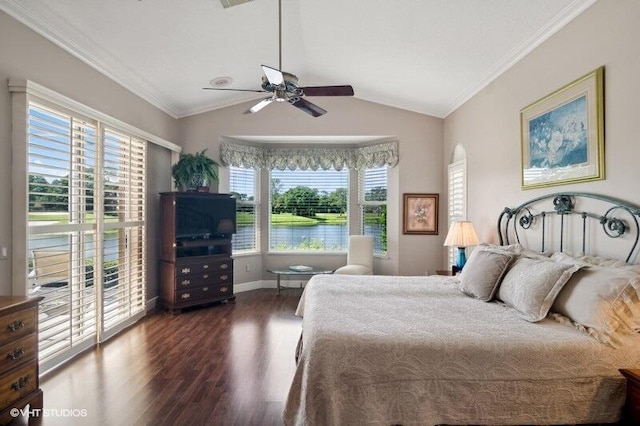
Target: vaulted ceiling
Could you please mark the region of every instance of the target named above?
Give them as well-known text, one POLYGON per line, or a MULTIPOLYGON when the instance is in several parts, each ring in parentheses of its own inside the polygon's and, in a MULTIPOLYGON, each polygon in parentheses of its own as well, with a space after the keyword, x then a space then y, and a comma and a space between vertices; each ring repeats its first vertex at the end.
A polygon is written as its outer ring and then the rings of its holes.
MULTIPOLYGON (((282 68, 297 75, 301 85, 352 84, 357 98, 440 117, 445 117, 547 38, 593 4, 597 0, 282 0, 282 68)), ((175 117, 182 117, 260 98, 258 93, 202 91, 215 77, 232 77, 231 88, 258 89, 262 73, 260 64, 278 67, 278 0, 256 0, 225 9, 219 0, 2 0, 1 9, 146 100, 175 117)))

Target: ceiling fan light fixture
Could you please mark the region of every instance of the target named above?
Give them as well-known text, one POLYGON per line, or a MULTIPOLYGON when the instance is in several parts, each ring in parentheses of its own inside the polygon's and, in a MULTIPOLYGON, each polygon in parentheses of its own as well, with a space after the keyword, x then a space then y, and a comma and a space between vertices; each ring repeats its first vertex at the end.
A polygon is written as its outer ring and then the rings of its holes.
POLYGON ((314 117, 318 117, 328 112, 322 108, 303 98, 305 95, 312 96, 354 96, 353 88, 349 85, 331 86, 298 86, 298 76, 282 71, 282 0, 278 0, 278 68, 262 65, 263 76, 260 89, 256 90, 250 89, 236 89, 222 87, 229 85, 232 81, 231 77, 218 77, 210 81, 211 87, 205 87, 204 90, 232 91, 266 93, 272 93, 269 97, 263 99, 252 107, 245 111, 245 114, 251 114, 259 111, 272 102, 287 102, 296 108, 314 117))
POLYGON ((222 77, 217 77, 213 79, 209 82, 211 86, 216 87, 224 87, 229 86, 233 82, 233 78, 228 76, 220 76, 222 77))

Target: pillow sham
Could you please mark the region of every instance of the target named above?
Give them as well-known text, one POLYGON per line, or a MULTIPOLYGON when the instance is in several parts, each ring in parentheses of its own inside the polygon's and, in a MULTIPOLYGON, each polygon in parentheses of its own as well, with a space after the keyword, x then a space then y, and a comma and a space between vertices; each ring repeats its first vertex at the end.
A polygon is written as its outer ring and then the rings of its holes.
POLYGON ((619 331, 623 332, 640 331, 640 275, 630 268, 591 266, 577 272, 567 283, 558 296, 552 306, 551 310, 569 318, 576 323, 603 333, 612 334, 619 331))
POLYGON ((557 263, 547 259, 534 259, 526 257, 520 257, 513 264, 504 277, 498 291, 498 298, 507 305, 515 309, 523 319, 532 322, 536 322, 545 318, 558 294, 569 279, 581 266, 564 263, 557 263))
POLYGON ((622 260, 602 258, 603 257, 585 255, 575 256, 561 252, 556 252, 550 257, 556 261, 572 262, 577 263, 581 262, 586 265, 593 266, 597 266, 609 268, 621 268, 630 270, 640 274, 640 265, 627 263, 622 260))
POLYGON ((516 256, 507 252, 495 251, 487 249, 482 249, 473 251, 462 272, 460 278, 460 288, 462 292, 486 302, 492 300, 500 282, 508 267, 516 256))
POLYGON ((505 252, 513 254, 520 256, 544 260, 548 260, 551 253, 545 252, 543 253, 528 249, 524 247, 519 243, 503 246, 484 243, 480 243, 474 250, 488 250, 505 252))

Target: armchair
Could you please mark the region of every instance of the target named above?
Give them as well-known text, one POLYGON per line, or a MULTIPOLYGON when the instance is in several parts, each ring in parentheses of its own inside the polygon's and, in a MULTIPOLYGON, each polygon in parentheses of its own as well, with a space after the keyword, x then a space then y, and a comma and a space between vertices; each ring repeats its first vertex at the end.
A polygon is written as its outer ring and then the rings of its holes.
POLYGON ((364 235, 351 235, 349 238, 349 243, 347 259, 347 265, 339 268, 333 274, 358 275, 373 275, 373 237, 364 235))

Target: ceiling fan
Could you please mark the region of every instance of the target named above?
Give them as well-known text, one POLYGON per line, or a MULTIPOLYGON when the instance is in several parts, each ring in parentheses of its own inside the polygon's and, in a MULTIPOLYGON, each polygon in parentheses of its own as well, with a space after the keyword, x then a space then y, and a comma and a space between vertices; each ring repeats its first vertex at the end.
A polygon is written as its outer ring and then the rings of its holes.
POLYGON ((282 8, 281 4, 282 0, 278 0, 279 58, 279 65, 278 69, 264 65, 261 66, 264 73, 262 80, 261 89, 240 89, 205 87, 204 90, 214 90, 235 91, 265 93, 271 93, 271 95, 263 99, 246 111, 245 114, 254 113, 259 111, 268 105, 273 102, 287 102, 299 109, 315 117, 325 114, 327 111, 320 107, 305 99, 304 96, 354 96, 353 86, 347 85, 325 86, 310 86, 302 87, 298 85, 298 78, 293 74, 282 71, 282 8))

